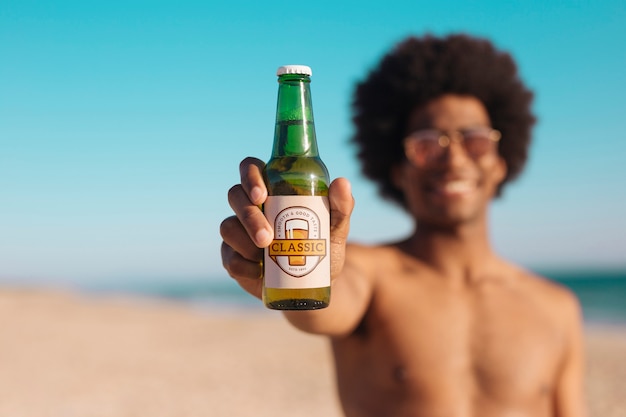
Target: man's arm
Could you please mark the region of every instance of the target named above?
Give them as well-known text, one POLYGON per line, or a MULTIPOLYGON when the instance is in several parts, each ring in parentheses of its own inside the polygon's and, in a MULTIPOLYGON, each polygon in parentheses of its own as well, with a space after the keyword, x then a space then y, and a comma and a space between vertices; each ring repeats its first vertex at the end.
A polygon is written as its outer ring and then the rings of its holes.
POLYGON ((585 375, 585 369, 584 365, 585 359, 583 337, 583 323, 580 305, 574 295, 570 294, 564 309, 568 340, 567 341, 566 349, 557 383, 555 395, 556 395, 555 401, 556 409, 555 415, 559 417, 587 417, 587 408, 584 383, 585 375))
POLYGON ((349 245, 347 249, 345 264, 339 277, 333 280, 331 285, 331 303, 326 309, 302 312, 298 311, 284 311, 285 318, 297 328, 309 333, 320 334, 336 337, 345 336, 353 332, 362 320, 369 305, 373 293, 374 283, 372 273, 362 266, 367 264, 367 257, 372 256, 369 249, 354 245, 349 245))

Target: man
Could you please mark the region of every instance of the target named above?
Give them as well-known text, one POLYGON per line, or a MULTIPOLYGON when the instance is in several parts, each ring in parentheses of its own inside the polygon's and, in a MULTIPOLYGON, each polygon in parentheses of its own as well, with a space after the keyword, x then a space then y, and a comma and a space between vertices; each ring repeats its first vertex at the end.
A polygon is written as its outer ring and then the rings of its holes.
MULTIPOLYGON (((532 95, 521 83, 510 55, 497 51, 489 41, 461 35, 443 37, 408 38, 396 46, 357 88, 353 105, 356 130, 354 139, 364 174, 378 184, 381 195, 401 205, 415 219, 415 228, 406 240, 372 247, 346 243, 353 204, 349 181, 339 177, 330 186, 332 263, 332 300, 327 310, 284 312, 288 321, 303 331, 328 336, 332 342, 341 403, 347 417, 390 416, 585 416, 580 308, 576 299, 568 290, 507 262, 496 254, 489 244, 488 217, 489 202, 501 193, 504 185, 520 173, 526 160, 534 118, 530 110, 532 95)), ((271 242, 272 230, 259 208, 267 194, 261 175, 263 162, 249 157, 241 163, 241 183, 229 190, 229 201, 236 215, 221 223, 223 264, 231 276, 252 295, 261 297, 261 249, 271 242)))

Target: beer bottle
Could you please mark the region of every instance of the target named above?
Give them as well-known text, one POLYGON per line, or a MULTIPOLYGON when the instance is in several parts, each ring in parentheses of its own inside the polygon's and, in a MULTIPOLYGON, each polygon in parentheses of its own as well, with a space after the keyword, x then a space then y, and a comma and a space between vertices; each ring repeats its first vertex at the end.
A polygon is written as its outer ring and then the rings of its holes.
POLYGON ((330 301, 330 260, 329 245, 330 223, 328 195, 329 174, 319 155, 314 124, 310 86, 311 68, 301 65, 289 65, 278 68, 278 93, 274 139, 271 157, 265 167, 263 175, 268 191, 268 196, 262 210, 274 230, 274 239, 264 253, 263 301, 267 308, 281 310, 306 310, 326 308, 330 301))

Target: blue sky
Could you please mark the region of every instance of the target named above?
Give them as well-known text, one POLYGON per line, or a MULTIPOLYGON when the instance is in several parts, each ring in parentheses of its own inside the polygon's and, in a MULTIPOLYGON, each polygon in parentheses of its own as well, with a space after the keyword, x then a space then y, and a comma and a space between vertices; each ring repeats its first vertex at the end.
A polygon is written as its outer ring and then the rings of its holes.
POLYGON ((353 87, 390 46, 411 34, 464 32, 486 37, 516 58, 524 81, 536 92, 535 110, 539 118, 527 172, 493 205, 492 237, 499 253, 529 268, 626 267, 626 130, 623 125, 626 108, 626 4, 622 1, 398 1, 385 3, 362 1, 261 2, 153 1, 4 1, 0 6, 0 281, 89 284, 106 282, 221 279, 224 275, 219 255, 219 222, 230 213, 225 193, 238 179, 238 161, 250 154, 267 160, 271 147, 277 86, 274 72, 280 64, 309 64, 313 69, 312 91, 320 151, 333 177, 351 178, 357 203, 352 226, 352 238, 366 243, 403 237, 411 228, 405 214, 380 200, 372 186, 361 178, 348 142, 351 131, 349 102, 353 87))

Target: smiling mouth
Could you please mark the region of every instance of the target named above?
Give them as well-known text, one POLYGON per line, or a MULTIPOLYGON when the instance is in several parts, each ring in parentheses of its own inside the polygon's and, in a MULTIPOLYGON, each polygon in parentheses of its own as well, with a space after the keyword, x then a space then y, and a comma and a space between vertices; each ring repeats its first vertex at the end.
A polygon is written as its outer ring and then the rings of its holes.
POLYGON ((477 182, 473 180, 452 180, 433 185, 433 191, 440 195, 449 196, 462 196, 467 195, 473 192, 477 189, 477 182))

